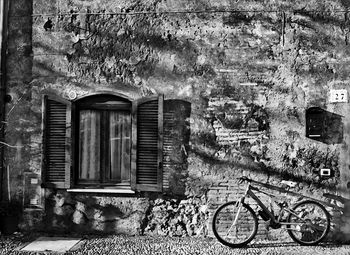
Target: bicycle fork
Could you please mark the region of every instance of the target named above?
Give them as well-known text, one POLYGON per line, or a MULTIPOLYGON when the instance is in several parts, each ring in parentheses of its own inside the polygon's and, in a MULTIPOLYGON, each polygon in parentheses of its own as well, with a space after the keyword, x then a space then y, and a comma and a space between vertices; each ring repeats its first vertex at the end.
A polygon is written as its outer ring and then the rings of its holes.
POLYGON ((228 230, 226 235, 228 236, 231 231, 233 227, 235 227, 238 220, 239 215, 241 211, 243 202, 244 202, 244 197, 242 198, 238 201, 238 205, 237 203, 236 206, 238 208, 233 222, 228 230))

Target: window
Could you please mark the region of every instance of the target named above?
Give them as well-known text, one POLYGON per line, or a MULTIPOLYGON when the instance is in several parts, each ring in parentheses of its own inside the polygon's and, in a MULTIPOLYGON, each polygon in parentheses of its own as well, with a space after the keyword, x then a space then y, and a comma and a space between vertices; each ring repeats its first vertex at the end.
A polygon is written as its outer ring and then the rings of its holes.
POLYGON ((306 110, 305 114, 306 132, 306 137, 321 142, 328 144, 338 144, 343 142, 344 124, 341 115, 327 111, 319 107, 311 107, 306 110))
POLYGON ((43 168, 44 183, 47 187, 64 188, 80 187, 99 188, 129 187, 134 190, 147 191, 161 191, 163 187, 163 170, 162 166, 163 156, 163 96, 156 96, 133 101, 121 96, 106 94, 102 94, 85 97, 72 102, 64 99, 51 96, 45 96, 43 101, 44 109, 43 123, 44 129, 43 143, 44 147, 43 168))
MULTIPOLYGON (((122 184, 130 186, 131 154, 131 102, 125 100, 108 97, 103 97, 91 97, 77 102, 76 107, 76 124, 77 122, 75 141, 78 158, 77 167, 77 184, 101 186, 107 185, 122 184)), ((155 137, 156 142, 158 137, 155 137)))

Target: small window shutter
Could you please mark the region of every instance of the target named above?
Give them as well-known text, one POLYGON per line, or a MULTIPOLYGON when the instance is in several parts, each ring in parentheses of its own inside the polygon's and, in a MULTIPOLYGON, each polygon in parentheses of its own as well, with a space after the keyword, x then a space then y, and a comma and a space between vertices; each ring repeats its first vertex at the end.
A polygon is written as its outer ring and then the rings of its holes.
POLYGON ((131 181, 135 184, 131 186, 140 191, 162 191, 162 157, 163 135, 163 96, 158 96, 156 97, 151 97, 140 100, 134 105, 133 121, 134 125, 133 130, 133 140, 134 142, 136 137, 136 143, 133 147, 133 151, 136 161, 135 168, 132 167, 131 181))
POLYGON ((71 103, 68 101, 60 98, 56 98, 49 96, 44 96, 43 105, 44 105, 43 128, 43 147, 44 151, 43 164, 43 178, 45 187, 64 188, 70 188, 71 180, 71 103))

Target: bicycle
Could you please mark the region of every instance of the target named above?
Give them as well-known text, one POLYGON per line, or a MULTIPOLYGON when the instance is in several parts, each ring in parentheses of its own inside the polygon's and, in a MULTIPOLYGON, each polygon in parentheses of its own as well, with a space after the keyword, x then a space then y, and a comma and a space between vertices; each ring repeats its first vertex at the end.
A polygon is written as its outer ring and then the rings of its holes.
POLYGON ((260 208, 258 212, 259 216, 265 221, 269 221, 269 227, 276 229, 285 227, 290 237, 296 242, 302 245, 315 245, 324 240, 330 229, 330 216, 328 212, 322 204, 316 201, 310 200, 304 200, 297 203, 291 208, 285 201, 277 203, 275 200, 276 195, 263 191, 251 184, 254 181, 246 177, 240 177, 239 183, 247 182, 248 183, 243 196, 237 201, 230 201, 220 206, 214 213, 212 224, 213 232, 218 241, 225 245, 234 248, 243 247, 253 240, 257 233, 258 227, 258 216, 252 208, 245 200, 248 197, 252 198, 260 208), (261 200, 257 197, 253 191, 265 194, 280 208, 279 213, 276 217, 272 208, 270 211, 261 200))

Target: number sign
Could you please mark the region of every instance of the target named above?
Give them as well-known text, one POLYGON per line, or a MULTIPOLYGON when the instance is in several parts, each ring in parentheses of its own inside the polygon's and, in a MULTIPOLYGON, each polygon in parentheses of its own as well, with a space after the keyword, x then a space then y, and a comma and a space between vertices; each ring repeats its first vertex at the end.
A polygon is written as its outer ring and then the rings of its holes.
POLYGON ((348 94, 346 89, 341 89, 339 90, 330 90, 330 103, 347 102, 348 102, 348 94))

